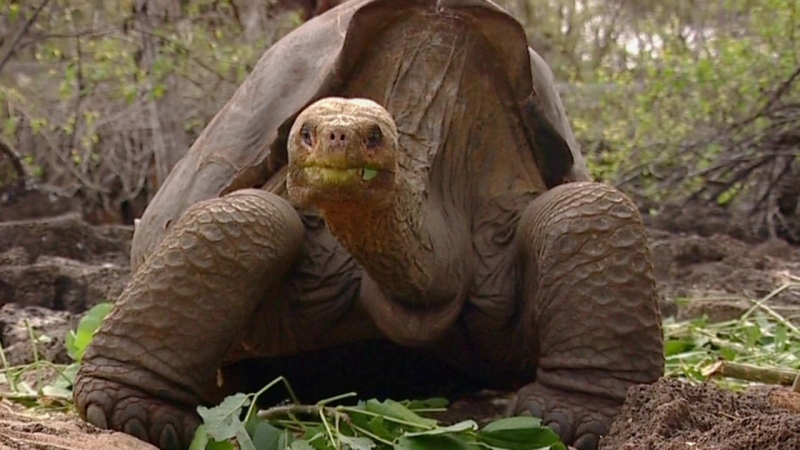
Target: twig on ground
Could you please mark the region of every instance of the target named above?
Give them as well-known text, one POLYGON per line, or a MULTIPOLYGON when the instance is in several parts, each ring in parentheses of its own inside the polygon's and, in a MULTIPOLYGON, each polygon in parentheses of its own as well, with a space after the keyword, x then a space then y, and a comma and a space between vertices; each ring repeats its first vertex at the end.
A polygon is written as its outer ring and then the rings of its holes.
POLYGON ((297 415, 319 415, 322 413, 333 414, 337 413, 335 408, 317 405, 304 405, 299 404, 295 405, 284 405, 272 407, 257 412, 258 417, 267 420, 274 419, 286 416, 297 415))
POLYGON ((708 377, 722 377, 733 378, 746 381, 787 386, 793 386, 800 376, 800 372, 791 369, 772 367, 763 367, 729 361, 719 361, 709 366, 703 370, 703 374, 708 377))

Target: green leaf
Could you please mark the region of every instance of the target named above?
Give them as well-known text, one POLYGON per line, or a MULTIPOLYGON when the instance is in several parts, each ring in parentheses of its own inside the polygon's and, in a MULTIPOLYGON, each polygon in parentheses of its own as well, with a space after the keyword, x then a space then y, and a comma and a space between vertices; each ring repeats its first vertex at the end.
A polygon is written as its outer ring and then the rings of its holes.
POLYGON ((65 346, 70 357, 74 360, 79 362, 103 320, 111 310, 114 304, 110 303, 99 303, 87 311, 78 324, 77 330, 69 332, 65 339, 65 346))
POLYGON ((719 348, 719 353, 722 358, 726 360, 731 361, 735 360, 737 357, 737 353, 734 349, 728 348, 719 348))
POLYGON ((54 384, 50 384, 52 385, 47 385, 42 388, 42 393, 44 396, 57 398, 62 399, 71 400, 73 396, 72 390, 67 387, 62 386, 57 386, 54 384))
MULTIPOLYGON (((394 433, 389 430, 383 417, 377 416, 371 419, 367 422, 366 427, 360 424, 358 425, 369 430, 380 438, 391 441, 395 439, 400 433, 394 433)), ((357 420, 365 416, 361 416, 353 415, 353 420, 358 424, 357 420)))
POLYGON ((690 350, 694 347, 694 343, 690 341, 670 339, 665 344, 665 356, 672 356, 684 353, 690 350))
POLYGON ((80 365, 77 363, 73 363, 68 365, 62 370, 60 375, 49 385, 55 389, 65 389, 69 390, 73 384, 78 371, 80 369, 80 365))
POLYGON ((514 431, 534 429, 542 427, 540 418, 529 416, 515 416, 506 418, 499 419, 488 424, 481 430, 482 433, 500 431, 514 431))
POLYGON ((246 428, 248 434, 252 437, 253 445, 260 450, 283 450, 284 445, 279 445, 287 432, 288 431, 279 429, 268 422, 254 415, 247 423, 246 428))
POLYGON ((527 416, 517 416, 498 420, 489 424, 477 433, 478 440, 492 446, 514 450, 526 450, 542 448, 548 448, 561 442, 558 435, 549 428, 541 425, 541 419, 527 416))
POLYGON ((288 450, 314 450, 314 449, 308 441, 304 440, 296 440, 289 445, 288 450))
POLYGON ((211 438, 217 441, 225 441, 238 436, 240 430, 245 431, 244 426, 240 418, 243 408, 249 405, 250 402, 249 395, 238 393, 227 397, 217 406, 210 408, 202 406, 198 406, 197 411, 203 420, 206 427, 206 431, 211 438))
POLYGON ((247 432, 243 424, 235 429, 235 436, 240 450, 257 450, 250 436, 247 432))
POLYGON ((782 326, 778 326, 775 331, 774 339, 775 343, 776 350, 780 351, 785 350, 789 342, 788 337, 788 333, 786 327, 782 326))
POLYGON ((163 84, 157 84, 153 86, 153 89, 151 94, 153 98, 153 99, 157 100, 161 98, 165 95, 166 91, 166 86, 163 84))
POLYGON ((394 450, 471 450, 471 448, 467 443, 455 436, 447 435, 421 435, 417 436, 401 436, 393 446, 394 450))
POLYGON ((232 442, 228 441, 224 441, 220 442, 211 439, 207 445, 205 450, 238 450, 236 446, 232 442))
POLYGON ((421 428, 429 429, 437 426, 437 421, 432 419, 424 418, 420 416, 398 402, 391 400, 380 402, 374 399, 371 399, 366 402, 365 407, 366 410, 388 418, 394 418, 421 428))
POLYGON ((236 450, 234 444, 227 440, 220 442, 214 440, 209 437, 205 424, 201 424, 197 428, 193 439, 188 450, 236 450))
POLYGON ((745 327, 741 330, 745 333, 745 342, 747 346, 752 347, 758 343, 762 336, 761 327, 754 325, 745 327))
POLYGON ((370 450, 376 447, 376 443, 369 438, 365 437, 353 437, 345 435, 338 435, 339 439, 341 443, 345 445, 345 449, 356 450, 370 450))
POLYGON ((332 447, 328 441, 326 432, 324 426, 320 423, 316 423, 305 427, 302 440, 306 441, 313 446, 317 450, 330 448, 332 447))

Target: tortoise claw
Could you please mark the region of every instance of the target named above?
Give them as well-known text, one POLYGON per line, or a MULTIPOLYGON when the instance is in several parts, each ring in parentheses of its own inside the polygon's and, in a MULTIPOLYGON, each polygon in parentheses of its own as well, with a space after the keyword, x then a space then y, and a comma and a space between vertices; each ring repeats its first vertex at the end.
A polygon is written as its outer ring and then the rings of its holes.
POLYGON ((79 413, 86 421, 100 428, 117 430, 133 436, 143 441, 152 443, 163 450, 184 450, 188 448, 193 438, 194 432, 200 422, 198 415, 191 409, 175 405, 154 397, 134 388, 108 380, 89 377, 80 377, 75 387, 75 403, 79 413))
POLYGON ((543 424, 549 427, 559 435, 563 442, 579 450, 596 450, 599 445, 600 438, 607 433, 613 420, 618 413, 621 405, 617 402, 576 392, 571 392, 545 386, 539 383, 533 383, 519 390, 516 400, 510 405, 510 413, 517 415, 530 415, 541 418, 543 424))

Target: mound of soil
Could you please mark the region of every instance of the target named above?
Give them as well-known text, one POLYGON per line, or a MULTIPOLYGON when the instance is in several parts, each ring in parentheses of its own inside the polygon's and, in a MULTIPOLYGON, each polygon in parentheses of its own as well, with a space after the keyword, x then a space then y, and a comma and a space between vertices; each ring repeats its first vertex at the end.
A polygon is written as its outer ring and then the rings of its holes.
POLYGON ((95 227, 87 225, 78 214, 68 213, 56 217, 0 222, 0 343, 10 364, 25 364, 34 359, 27 326, 31 327, 37 335, 52 338, 47 342, 39 342, 37 349, 41 355, 51 361, 61 363, 68 362, 63 343, 66 332, 75 326, 79 315, 97 303, 116 300, 129 279, 129 243, 132 236, 132 227, 115 226, 95 227))
POLYGON ((0 449, 9 450, 157 450, 155 447, 126 434, 99 429, 85 422, 78 420, 71 414, 48 411, 37 413, 18 404, 2 400, 0 404, 0 449))
MULTIPOLYGON (((753 305, 752 301, 760 299, 793 280, 792 276, 800 275, 800 247, 795 247, 782 240, 771 240, 753 245, 723 234, 717 234, 705 237, 672 233, 651 228, 649 240, 650 251, 660 292, 664 299, 662 310, 665 316, 676 315, 680 320, 706 315, 712 321, 724 321, 738 317, 753 305), (678 306, 675 300, 687 300, 678 306)), ((800 313, 800 290, 792 288, 782 290, 771 298, 769 306, 789 319, 800 313)))
POLYGON ((694 385, 676 380, 663 379, 652 385, 631 388, 625 405, 618 420, 614 423, 609 434, 602 439, 600 450, 636 450, 643 449, 676 450, 696 449, 701 450, 750 450, 754 449, 793 450, 800 448, 800 394, 778 387, 762 387, 752 388, 740 394, 722 390, 711 384, 694 385))
MULTIPOLYGON (((129 279, 129 248, 133 227, 119 226, 94 227, 87 224, 68 199, 30 190, 4 191, 0 195, 0 341, 7 363, 12 366, 27 364, 34 360, 29 328, 37 335, 36 350, 40 358, 57 363, 70 363, 64 345, 64 338, 68 330, 76 328, 79 315, 96 303, 116 300, 129 279)), ((72 413, 59 413, 51 410, 37 411, 7 400, 0 400, 0 449, 49 450, 55 449, 66 450, 101 449, 117 450, 152 449, 156 448, 125 434, 101 430, 79 419, 72 413)), ((0 382, 0 391, 9 392, 9 387, 0 382)))

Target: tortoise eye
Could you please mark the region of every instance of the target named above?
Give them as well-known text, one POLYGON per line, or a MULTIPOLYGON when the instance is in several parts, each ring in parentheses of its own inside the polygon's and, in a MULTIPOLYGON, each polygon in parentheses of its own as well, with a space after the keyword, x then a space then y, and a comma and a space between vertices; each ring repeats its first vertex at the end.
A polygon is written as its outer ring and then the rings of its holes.
POLYGON ((380 127, 376 126, 371 128, 367 135, 366 142, 366 147, 371 148, 377 147, 381 143, 383 135, 380 127))
POLYGON ((303 141, 305 145, 311 146, 313 143, 312 135, 310 127, 308 124, 304 124, 301 128, 300 134, 303 141))

